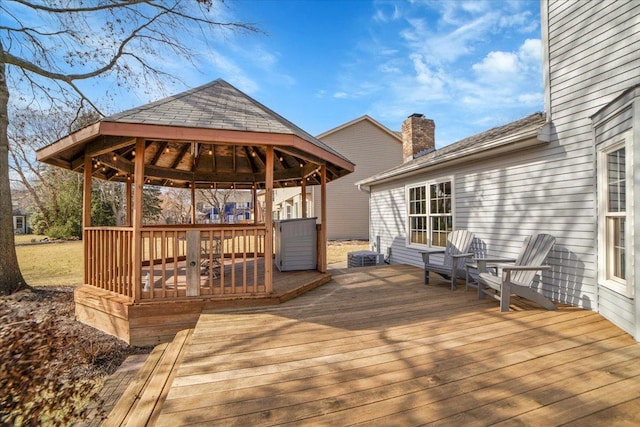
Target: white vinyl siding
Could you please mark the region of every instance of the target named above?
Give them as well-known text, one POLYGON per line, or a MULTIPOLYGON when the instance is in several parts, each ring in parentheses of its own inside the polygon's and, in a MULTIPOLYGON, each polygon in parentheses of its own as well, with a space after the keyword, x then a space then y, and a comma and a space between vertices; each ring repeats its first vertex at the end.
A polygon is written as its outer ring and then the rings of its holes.
MULTIPOLYGON (((550 84, 549 92, 551 116, 556 132, 556 137, 552 144, 558 143, 570 153, 571 147, 592 147, 590 171, 595 182, 596 154, 595 145, 632 127, 631 110, 621 111, 614 121, 594 130, 590 117, 600 109, 611 102, 626 89, 640 83, 640 27, 637 23, 640 16, 640 3, 635 1, 568 2, 556 0, 543 0, 541 13, 548 13, 548 38, 549 42, 548 61, 545 65, 548 69, 550 84)), ((640 321, 634 313, 633 305, 624 293, 614 292, 604 286, 596 290, 597 302, 596 307, 603 315, 639 339, 640 329, 637 325, 640 321)), ((595 236, 593 242, 594 248, 603 243, 595 236)), ((597 186, 593 181, 593 193, 595 198, 597 186)), ((597 229, 597 213, 594 219, 594 229, 597 229)), ((596 272, 599 263, 596 258, 596 272)), ((595 252, 590 258, 597 257, 595 252)), ((593 208, 597 208, 597 200, 593 208)))

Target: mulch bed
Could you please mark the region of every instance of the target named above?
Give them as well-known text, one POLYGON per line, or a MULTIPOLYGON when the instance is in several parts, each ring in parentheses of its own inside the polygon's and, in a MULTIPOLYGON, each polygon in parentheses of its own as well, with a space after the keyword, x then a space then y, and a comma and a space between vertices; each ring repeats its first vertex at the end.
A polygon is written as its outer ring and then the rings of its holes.
POLYGON ((0 425, 69 425, 82 418, 86 404, 98 394, 105 378, 114 372, 129 354, 149 353, 151 348, 131 347, 119 339, 76 321, 74 317, 73 287, 34 287, 0 298, 0 391, 0 425))

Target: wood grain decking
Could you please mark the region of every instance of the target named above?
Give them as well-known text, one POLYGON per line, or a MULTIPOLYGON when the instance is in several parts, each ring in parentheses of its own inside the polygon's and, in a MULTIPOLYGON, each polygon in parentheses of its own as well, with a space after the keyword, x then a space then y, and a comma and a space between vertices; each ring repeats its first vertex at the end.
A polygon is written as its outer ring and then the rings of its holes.
POLYGON ((346 270, 333 276, 332 282, 279 306, 203 313, 187 345, 156 425, 235 425, 250 426, 285 425, 341 426, 352 425, 407 426, 428 424, 449 425, 640 425, 640 344, 596 313, 568 307, 552 311, 519 305, 520 300, 514 298, 511 312, 501 314, 495 300, 478 300, 475 292, 451 291, 447 282, 432 278, 430 286, 423 286, 423 270, 407 266, 391 266, 346 270))

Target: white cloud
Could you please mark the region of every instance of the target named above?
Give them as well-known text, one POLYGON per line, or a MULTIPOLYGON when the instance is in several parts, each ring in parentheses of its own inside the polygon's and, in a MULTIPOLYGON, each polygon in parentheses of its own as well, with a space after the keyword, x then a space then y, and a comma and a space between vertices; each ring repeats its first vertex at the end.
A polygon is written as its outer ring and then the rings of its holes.
POLYGON ((431 92, 439 94, 441 93, 445 85, 443 76, 439 74, 437 70, 433 70, 424 60, 421 54, 412 54, 410 57, 413 62, 414 68, 416 74, 415 78, 417 83, 431 92))
POLYGON ((494 22, 496 18, 491 14, 481 16, 450 29, 444 31, 438 28, 430 29, 424 19, 412 19, 408 21, 411 27, 401 32, 401 36, 409 43, 409 47, 416 53, 422 54, 428 62, 436 64, 451 63, 473 52, 476 45, 486 40, 486 35, 494 22))
MULTIPOLYGON (((475 73, 477 81, 492 88, 499 88, 505 92, 505 96, 510 96, 516 99, 520 94, 517 92, 523 89, 525 82, 530 82, 533 78, 540 82, 541 62, 541 52, 540 39, 526 39, 515 52, 495 51, 491 51, 479 62, 472 65, 472 69, 475 73)), ((525 90, 529 90, 528 86, 525 90)))
POLYGON ((493 74, 508 74, 517 73, 520 68, 519 59, 517 54, 510 52, 505 52, 498 51, 494 52, 491 52, 479 63, 473 65, 472 69, 478 73, 493 74))
POLYGON ((349 98, 349 95, 345 92, 338 92, 334 93, 333 97, 337 99, 344 99, 349 98))
POLYGON ((517 98, 518 102, 524 105, 531 106, 537 106, 543 104, 543 94, 540 92, 534 92, 532 93, 526 93, 520 94, 517 98))
POLYGON ((520 47, 518 51, 518 55, 520 59, 524 62, 537 65, 541 64, 542 58, 542 48, 540 39, 526 39, 524 43, 520 47))
POLYGON ((238 65, 232 60, 216 51, 211 50, 204 55, 212 67, 219 71, 222 76, 232 84, 248 94, 256 93, 259 89, 258 83, 249 77, 243 70, 243 68, 238 65))
POLYGON ((401 17, 401 14, 397 4, 390 4, 382 3, 377 5, 376 6, 376 10, 374 15, 372 19, 376 22, 380 22, 384 23, 397 20, 401 17))
POLYGON ((398 74, 402 72, 402 68, 394 63, 395 62, 388 62, 382 64, 378 66, 378 70, 383 73, 388 74, 398 74))

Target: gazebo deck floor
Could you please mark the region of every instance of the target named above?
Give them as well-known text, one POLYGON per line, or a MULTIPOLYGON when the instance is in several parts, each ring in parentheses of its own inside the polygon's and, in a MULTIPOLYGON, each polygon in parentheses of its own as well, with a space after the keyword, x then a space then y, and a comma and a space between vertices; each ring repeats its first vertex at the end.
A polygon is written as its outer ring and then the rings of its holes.
POLYGON ((638 425, 640 421, 640 346, 631 337, 595 312, 563 306, 556 311, 538 309, 514 297, 511 311, 503 314, 492 299, 478 300, 475 292, 450 291, 447 282, 434 279, 429 287, 422 284, 422 270, 413 266, 391 266, 350 269, 334 275, 330 283, 279 306, 203 312, 174 369, 166 399, 158 399, 157 425, 357 425, 404 426, 430 424, 449 425, 638 425))
MULTIPOLYGON (((273 290, 270 296, 257 298, 261 300, 268 300, 275 299, 278 303, 283 302, 296 296, 307 287, 309 283, 313 283, 320 277, 327 277, 327 275, 313 270, 293 271, 281 271, 274 266, 272 270, 273 290)), ((230 289, 234 276, 239 279, 246 275, 250 288, 253 284, 253 279, 256 275, 258 279, 264 281, 264 258, 257 258, 255 264, 251 257, 244 261, 240 259, 232 263, 228 259, 219 267, 214 268, 215 275, 212 274, 214 287, 220 287, 220 280, 224 279, 225 289, 230 289), (220 273, 223 268, 224 276, 220 273), (232 269, 235 270, 232 275, 232 269)), ((166 268, 167 280, 166 288, 170 291, 186 289, 186 261, 180 261, 176 263, 177 268, 170 267, 166 268)), ((207 268, 201 268, 202 272, 200 276, 200 286, 205 289, 210 287, 210 276, 207 268)), ((161 289, 161 270, 159 266, 154 266, 154 289, 157 291, 161 289)), ((219 295, 215 298, 219 306, 224 306, 225 302, 231 300, 238 300, 238 295, 219 295)), ((143 278, 150 272, 150 266, 143 266, 141 274, 143 278)), ((143 302, 150 302, 149 298, 143 302)))

